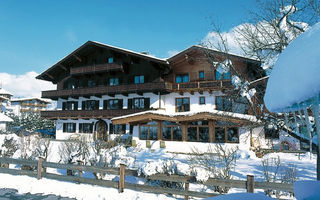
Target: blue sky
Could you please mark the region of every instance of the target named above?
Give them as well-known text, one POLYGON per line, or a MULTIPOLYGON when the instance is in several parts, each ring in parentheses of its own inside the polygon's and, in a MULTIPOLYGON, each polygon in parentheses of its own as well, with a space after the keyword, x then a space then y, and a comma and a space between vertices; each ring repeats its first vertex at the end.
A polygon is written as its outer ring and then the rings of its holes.
POLYGON ((248 20, 248 10, 254 6, 256 0, 193 0, 147 0, 143 1, 135 0, 107 0, 103 1, 67 0, 44 1, 36 0, 21 1, 17 0, 0 0, 0 73, 5 72, 11 74, 23 74, 30 71, 42 72, 88 40, 93 40, 140 52, 147 51, 158 57, 164 58, 169 56, 168 52, 182 50, 194 44, 198 44, 212 28, 210 23, 217 22, 222 25, 222 29, 226 31, 248 20))

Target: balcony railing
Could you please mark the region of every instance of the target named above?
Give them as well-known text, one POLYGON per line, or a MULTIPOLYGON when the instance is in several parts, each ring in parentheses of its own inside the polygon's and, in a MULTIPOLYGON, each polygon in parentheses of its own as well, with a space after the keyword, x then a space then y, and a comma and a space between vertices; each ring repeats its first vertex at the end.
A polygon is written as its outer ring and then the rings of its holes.
POLYGON ((70 73, 71 75, 82 74, 94 73, 103 72, 111 71, 122 70, 123 68, 124 67, 120 64, 114 63, 106 63, 108 64, 103 64, 87 66, 79 67, 70 68, 70 73))
POLYGON ((212 81, 200 81, 194 82, 178 83, 166 84, 168 85, 167 88, 169 88, 174 91, 192 90, 200 90, 211 89, 209 90, 221 89, 232 88, 232 84, 230 80, 214 80, 212 81))
POLYGON ((106 86, 100 86, 88 88, 81 88, 71 89, 61 90, 43 91, 42 93, 42 97, 45 98, 49 98, 55 100, 59 98, 65 98, 72 97, 76 98, 82 96, 96 96, 107 95, 135 93, 152 92, 166 91, 166 84, 163 82, 151 82, 153 83, 135 84, 126 85, 106 86))
POLYGON ((41 117, 53 119, 58 119, 56 118, 64 119, 81 118, 85 119, 96 118, 94 119, 101 118, 111 118, 135 113, 145 111, 148 109, 117 109, 115 110, 66 110, 46 111, 41 111, 41 117))

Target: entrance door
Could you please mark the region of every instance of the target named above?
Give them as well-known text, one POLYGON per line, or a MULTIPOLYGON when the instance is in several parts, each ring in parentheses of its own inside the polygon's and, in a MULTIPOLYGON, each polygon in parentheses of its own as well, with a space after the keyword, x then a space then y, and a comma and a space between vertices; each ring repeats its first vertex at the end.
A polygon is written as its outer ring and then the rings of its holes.
POLYGON ((108 127, 106 122, 102 120, 99 120, 96 124, 96 138, 94 139, 98 140, 105 141, 107 142, 108 140, 108 136, 107 132, 108 128, 106 127, 108 127))

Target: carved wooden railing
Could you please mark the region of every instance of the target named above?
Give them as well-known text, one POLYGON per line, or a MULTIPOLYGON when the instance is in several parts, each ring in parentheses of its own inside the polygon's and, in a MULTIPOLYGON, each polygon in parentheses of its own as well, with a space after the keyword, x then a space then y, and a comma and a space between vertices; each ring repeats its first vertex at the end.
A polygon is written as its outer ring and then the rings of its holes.
POLYGON ((126 93, 126 94, 131 93, 147 92, 151 92, 166 91, 166 86, 164 82, 151 82, 153 83, 135 84, 126 85, 106 86, 100 86, 88 88, 81 88, 71 89, 59 90, 43 91, 42 93, 42 97, 45 98, 55 99, 62 98, 74 97, 87 96, 93 96, 110 95, 126 93))
POLYGON ((70 68, 70 73, 71 75, 82 74, 94 73, 101 72, 114 71, 118 70, 122 70, 123 68, 124 67, 120 64, 114 63, 105 63, 107 64, 92 65, 88 66, 78 67, 70 68))

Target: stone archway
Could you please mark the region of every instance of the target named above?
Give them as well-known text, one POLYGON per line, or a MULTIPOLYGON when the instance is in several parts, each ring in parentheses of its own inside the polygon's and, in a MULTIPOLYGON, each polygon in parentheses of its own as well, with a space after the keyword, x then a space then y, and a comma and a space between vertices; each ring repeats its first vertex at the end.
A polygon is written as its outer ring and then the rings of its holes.
POLYGON ((107 142, 108 140, 108 126, 106 122, 102 120, 100 120, 96 123, 95 128, 95 140, 99 140, 107 142))

